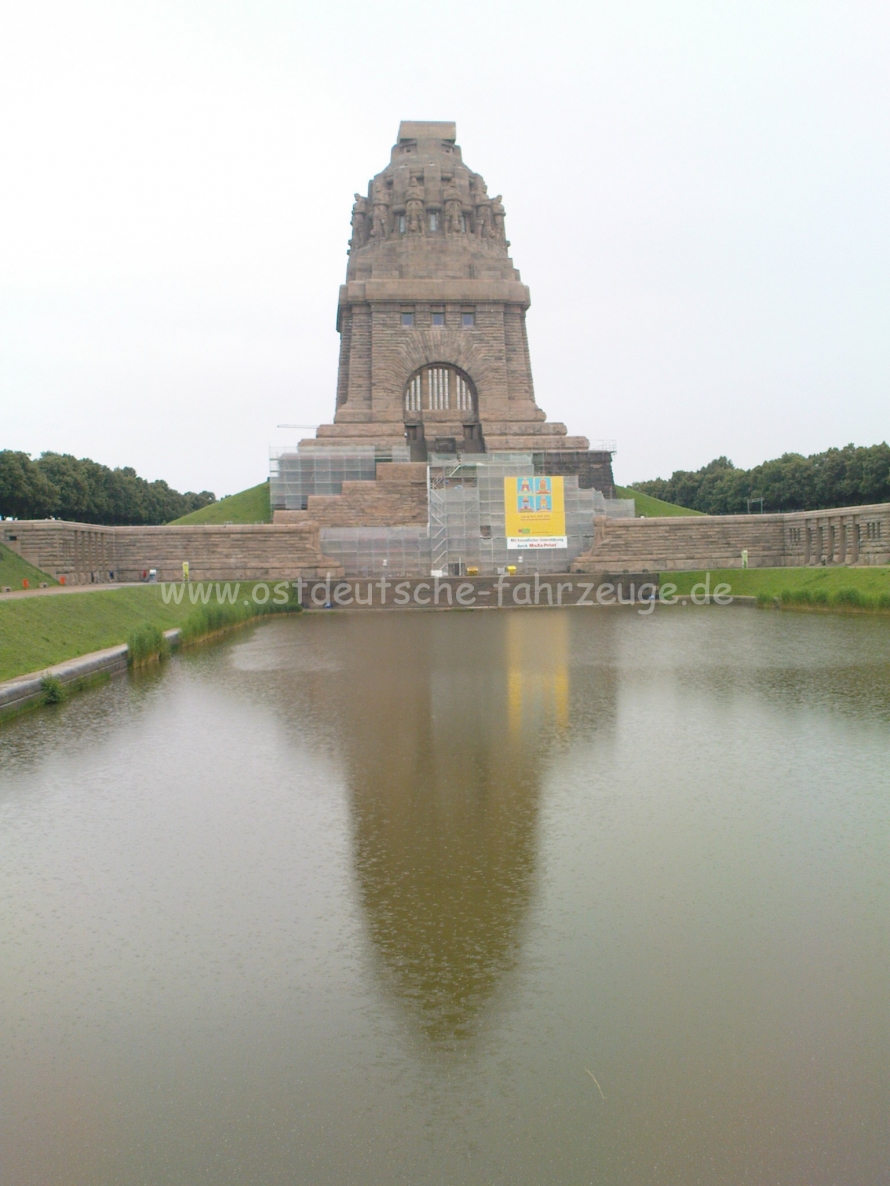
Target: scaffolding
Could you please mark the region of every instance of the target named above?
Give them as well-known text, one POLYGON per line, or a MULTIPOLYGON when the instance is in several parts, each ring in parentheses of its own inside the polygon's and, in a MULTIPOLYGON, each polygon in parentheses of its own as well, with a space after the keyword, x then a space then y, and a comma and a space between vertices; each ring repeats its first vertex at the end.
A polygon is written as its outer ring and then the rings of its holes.
POLYGON ((375 480, 377 464, 393 462, 409 462, 411 449, 406 445, 383 449, 373 446, 317 446, 276 449, 270 450, 270 496, 272 509, 305 510, 311 494, 341 494, 344 481, 375 480))
POLYGON ((608 500, 596 489, 579 489, 577 476, 563 477, 567 547, 521 551, 507 548, 504 478, 540 475, 541 469, 535 454, 493 453, 460 460, 452 454, 431 454, 428 467, 428 527, 321 528, 322 550, 352 575, 459 576, 474 570, 481 575, 495 575, 514 565, 518 571, 545 573, 565 572, 574 559, 593 545, 594 516, 633 517, 634 500, 608 500))

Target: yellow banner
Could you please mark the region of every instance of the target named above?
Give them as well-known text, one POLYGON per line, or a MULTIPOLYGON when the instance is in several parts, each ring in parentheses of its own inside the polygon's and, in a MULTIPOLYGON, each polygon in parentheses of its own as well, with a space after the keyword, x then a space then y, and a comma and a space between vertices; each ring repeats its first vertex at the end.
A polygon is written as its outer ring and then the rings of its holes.
POLYGON ((565 523, 564 488, 564 477, 505 477, 504 483, 507 547, 514 549, 567 547, 565 523))

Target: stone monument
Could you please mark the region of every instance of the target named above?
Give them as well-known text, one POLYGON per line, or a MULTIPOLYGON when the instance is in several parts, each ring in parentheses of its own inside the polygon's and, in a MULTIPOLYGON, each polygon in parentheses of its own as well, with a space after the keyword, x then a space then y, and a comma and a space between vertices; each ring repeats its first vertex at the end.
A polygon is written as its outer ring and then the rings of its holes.
POLYGON ((341 339, 335 417, 300 447, 374 445, 382 455, 408 442, 413 460, 425 461, 430 451, 458 454, 500 451, 545 452, 551 473, 577 473, 582 486, 612 487, 610 453, 591 453, 585 436, 568 436, 564 424, 550 423, 535 400, 526 329, 530 295, 509 255, 502 195, 490 198, 484 179, 464 164, 452 122, 402 122, 389 164, 368 185, 367 196, 355 195, 346 282, 340 289, 337 324, 341 339))

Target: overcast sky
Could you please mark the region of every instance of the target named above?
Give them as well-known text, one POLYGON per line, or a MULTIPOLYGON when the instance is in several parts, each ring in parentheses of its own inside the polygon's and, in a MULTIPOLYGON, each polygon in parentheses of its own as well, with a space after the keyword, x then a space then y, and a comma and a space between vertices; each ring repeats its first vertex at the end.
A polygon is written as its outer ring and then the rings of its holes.
POLYGON ((538 403, 571 432, 617 439, 616 476, 624 483, 700 466, 721 453, 745 467, 781 453, 887 439, 890 378, 890 4, 719 0, 597 3, 305 3, 270 0, 108 4, 1 0, 0 15, 0 447, 70 452, 166 479, 177 488, 232 493, 266 477, 269 446, 307 435, 275 426, 332 419, 337 364, 336 301, 345 270, 352 195, 387 164, 400 119, 455 119, 465 161, 504 197, 511 254, 533 296, 528 325, 538 403))

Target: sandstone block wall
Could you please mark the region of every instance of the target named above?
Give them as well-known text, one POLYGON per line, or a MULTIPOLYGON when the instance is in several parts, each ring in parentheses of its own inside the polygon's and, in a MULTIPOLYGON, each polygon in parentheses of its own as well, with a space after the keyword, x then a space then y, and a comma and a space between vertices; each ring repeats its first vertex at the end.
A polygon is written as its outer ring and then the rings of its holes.
POLYGON ((651 519, 596 519, 593 548, 576 559, 571 568, 575 572, 676 571, 742 567, 742 551, 748 550, 748 567, 777 567, 815 564, 885 564, 890 562, 890 504, 822 511, 748 516, 698 516, 651 519))
POLYGON ((428 520, 427 467, 423 463, 390 463, 378 465, 376 481, 344 481, 340 495, 310 495, 306 511, 276 510, 272 516, 275 523, 298 523, 312 520, 320 527, 373 527, 415 525, 425 525, 428 520))
MULTIPOLYGON (((140 580, 144 570, 156 568, 159 580, 181 580, 183 560, 188 560, 192 580, 291 579, 342 574, 341 567, 322 553, 318 521, 307 512, 277 512, 273 525, 220 525, 137 527, 103 527, 58 521, 3 521, 0 538, 13 550, 40 569, 71 584, 140 580)), ((831 564, 865 565, 890 563, 890 503, 833 510, 774 515, 681 517, 668 519, 596 519, 593 547, 571 565, 573 573, 646 573, 742 567, 742 551, 747 550, 749 568, 831 564)), ((382 481, 345 483, 344 495, 314 498, 323 510, 329 504, 327 526, 372 526, 427 523, 425 465, 392 465, 382 481)))
POLYGON ((163 526, 149 527, 104 527, 50 520, 3 522, 2 541, 33 565, 57 578, 63 576, 69 584, 139 581, 144 571, 156 568, 159 580, 181 580, 183 560, 189 562, 191 580, 293 579, 343 571, 321 551, 318 523, 308 521, 296 524, 163 526))

